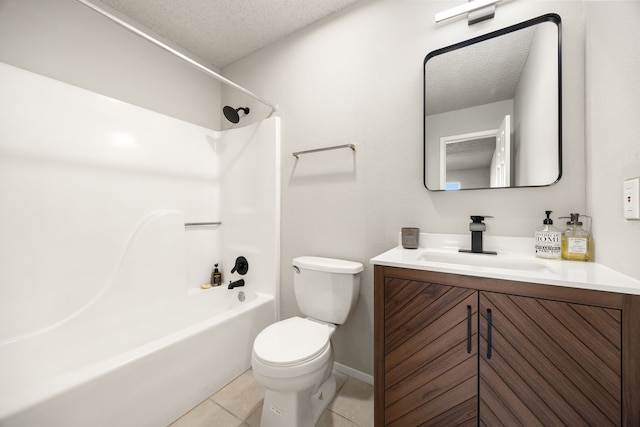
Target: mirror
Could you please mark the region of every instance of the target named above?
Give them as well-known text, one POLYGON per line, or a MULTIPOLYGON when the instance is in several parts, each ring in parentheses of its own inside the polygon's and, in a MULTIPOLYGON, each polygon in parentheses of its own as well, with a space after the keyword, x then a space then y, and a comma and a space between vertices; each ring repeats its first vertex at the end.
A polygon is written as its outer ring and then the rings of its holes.
POLYGON ((561 175, 561 20, 557 14, 547 14, 510 27, 431 52, 424 59, 424 185, 434 191, 471 189, 548 186, 558 181, 561 175))

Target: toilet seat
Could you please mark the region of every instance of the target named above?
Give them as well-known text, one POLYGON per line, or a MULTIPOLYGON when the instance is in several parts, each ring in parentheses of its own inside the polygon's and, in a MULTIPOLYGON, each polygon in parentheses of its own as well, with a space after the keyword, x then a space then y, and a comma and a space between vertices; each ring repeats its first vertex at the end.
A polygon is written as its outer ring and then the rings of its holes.
POLYGON ((275 367, 283 367, 303 365, 325 354, 330 346, 331 329, 329 325, 298 317, 294 317, 272 324, 259 333, 254 342, 253 351, 253 356, 263 364, 275 367))

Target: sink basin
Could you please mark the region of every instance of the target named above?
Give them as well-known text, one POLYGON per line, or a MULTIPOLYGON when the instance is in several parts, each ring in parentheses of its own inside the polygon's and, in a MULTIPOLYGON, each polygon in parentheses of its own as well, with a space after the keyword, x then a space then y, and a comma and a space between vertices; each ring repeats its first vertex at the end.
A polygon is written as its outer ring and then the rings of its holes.
POLYGON ((521 259, 516 257, 512 257, 497 255, 477 254, 453 252, 423 251, 417 257, 418 261, 452 264, 463 266, 470 266, 515 270, 523 272, 543 272, 556 273, 543 262, 532 259, 521 259))

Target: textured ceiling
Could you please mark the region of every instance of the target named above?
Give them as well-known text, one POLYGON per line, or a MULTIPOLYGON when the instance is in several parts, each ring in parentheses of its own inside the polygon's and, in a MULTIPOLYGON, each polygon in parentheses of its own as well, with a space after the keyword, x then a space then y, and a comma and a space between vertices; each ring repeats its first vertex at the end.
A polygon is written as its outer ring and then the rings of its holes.
POLYGON ((248 54, 253 52, 354 3, 359 0, 167 0, 93 0, 97 6, 104 4, 110 7, 212 65, 221 68, 248 54))

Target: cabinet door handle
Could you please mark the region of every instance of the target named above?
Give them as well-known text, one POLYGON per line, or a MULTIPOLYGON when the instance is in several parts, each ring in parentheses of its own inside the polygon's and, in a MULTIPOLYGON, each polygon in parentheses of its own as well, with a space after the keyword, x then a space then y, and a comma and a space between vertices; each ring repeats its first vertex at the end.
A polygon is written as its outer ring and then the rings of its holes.
POLYGON ((488 323, 487 330, 487 359, 491 359, 492 353, 492 313, 491 309, 487 309, 487 319, 488 323))
POLYGON ((470 305, 467 305, 467 353, 470 354, 471 352, 471 336, 472 318, 471 320, 472 309, 470 305))

